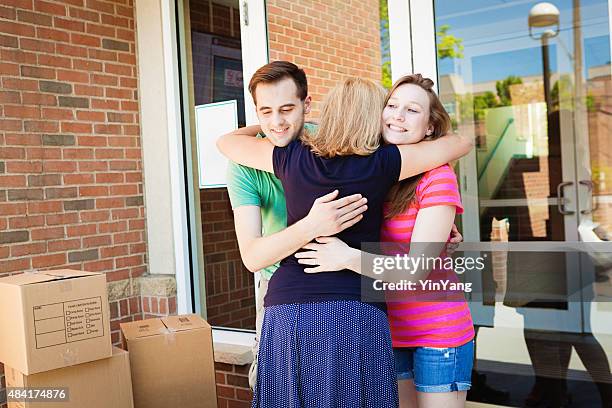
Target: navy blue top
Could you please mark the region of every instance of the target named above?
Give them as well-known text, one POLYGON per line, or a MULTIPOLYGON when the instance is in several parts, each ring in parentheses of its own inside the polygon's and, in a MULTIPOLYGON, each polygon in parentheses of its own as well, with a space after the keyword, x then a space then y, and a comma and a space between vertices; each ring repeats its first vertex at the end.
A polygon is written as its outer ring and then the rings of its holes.
MULTIPOLYGON (((401 156, 396 145, 386 145, 381 147, 371 155, 365 156, 352 155, 335 157, 330 159, 323 158, 312 153, 309 147, 297 140, 282 148, 274 147, 273 160, 274 173, 281 181, 285 190, 288 226, 305 217, 317 198, 338 189, 340 197, 359 193, 368 199, 368 208, 360 222, 336 235, 340 239, 353 248, 360 248, 363 242, 378 242, 381 228, 383 203, 390 188, 398 181, 401 167, 401 156)), ((281 304, 314 302, 338 300, 362 300, 361 289, 372 291, 372 280, 348 270, 310 274, 304 272, 305 265, 299 264, 293 255, 284 259, 270 280, 264 305, 269 306, 281 304)), ((383 297, 370 294, 367 299, 382 299, 374 305, 385 310, 383 297)))

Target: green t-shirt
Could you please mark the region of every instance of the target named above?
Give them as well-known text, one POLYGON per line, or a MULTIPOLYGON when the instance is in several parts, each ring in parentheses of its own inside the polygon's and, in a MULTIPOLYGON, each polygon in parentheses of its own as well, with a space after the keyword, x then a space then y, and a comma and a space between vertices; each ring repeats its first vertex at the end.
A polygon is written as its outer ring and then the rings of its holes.
MULTIPOLYGON (((230 161, 227 172, 227 186, 232 209, 242 206, 251 205, 261 207, 262 235, 266 236, 277 232, 287 227, 287 217, 284 190, 280 180, 272 173, 263 171, 240 165, 230 161)), ((261 269, 262 277, 269 279, 279 266, 279 262, 261 269)), ((305 127, 311 131, 316 131, 316 125, 306 124, 305 127)), ((257 137, 264 137, 262 134, 257 137)))
MULTIPOLYGON (((240 165, 230 161, 228 167, 227 186, 232 208, 251 205, 260 207, 261 212, 262 232, 263 236, 273 234, 287 227, 286 205, 283 187, 279 179, 271 173, 240 165)), ((279 267, 279 262, 262 269, 261 272, 264 278, 270 279, 274 271, 279 267)))

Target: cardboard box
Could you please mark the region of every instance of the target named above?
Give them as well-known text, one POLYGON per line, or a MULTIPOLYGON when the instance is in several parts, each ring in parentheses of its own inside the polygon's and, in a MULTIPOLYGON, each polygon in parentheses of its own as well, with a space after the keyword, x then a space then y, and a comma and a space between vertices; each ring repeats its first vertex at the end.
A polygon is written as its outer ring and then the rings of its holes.
POLYGON ((27 375, 111 357, 112 353, 110 334, 109 309, 105 274, 68 270, 55 270, 33 273, 27 273, 0 278, 0 361, 27 375))
POLYGON ((83 364, 30 375, 25 375, 10 367, 5 365, 6 387, 27 387, 31 389, 49 388, 53 389, 66 388, 68 401, 60 402, 43 401, 39 402, 8 402, 8 408, 51 408, 55 407, 68 408, 133 408, 133 401, 128 352, 117 348, 112 348, 112 357, 83 364))
POLYGON ((217 403, 211 326, 198 315, 182 315, 124 323, 120 325, 127 348, 130 354, 130 360, 135 408, 165 408, 170 407, 193 408, 216 407, 217 403))

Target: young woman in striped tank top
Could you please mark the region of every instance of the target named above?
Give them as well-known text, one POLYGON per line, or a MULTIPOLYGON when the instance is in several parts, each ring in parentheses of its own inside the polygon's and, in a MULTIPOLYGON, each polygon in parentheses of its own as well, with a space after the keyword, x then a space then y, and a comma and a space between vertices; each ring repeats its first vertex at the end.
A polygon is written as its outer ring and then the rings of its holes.
MULTIPOLYGON (((471 384, 474 330, 470 312, 462 292, 430 293, 414 291, 387 291, 386 296, 395 357, 401 407, 463 407, 471 384)), ((463 212, 456 177, 451 167, 447 164, 398 183, 390 191, 384 210, 385 216, 381 232, 381 241, 398 243, 421 242, 448 242, 455 215, 463 212)), ((443 137, 450 129, 450 118, 433 90, 433 81, 418 74, 401 77, 388 94, 383 113, 383 137, 388 144, 411 144, 443 137)), ((320 239, 304 247, 311 251, 296 254, 301 263, 320 266, 305 269, 305 273, 335 270, 346 268, 366 275, 371 272, 361 272, 361 253, 334 237, 320 239)), ((425 278, 435 282, 447 281, 458 282, 456 275, 452 270, 434 270, 425 278)))

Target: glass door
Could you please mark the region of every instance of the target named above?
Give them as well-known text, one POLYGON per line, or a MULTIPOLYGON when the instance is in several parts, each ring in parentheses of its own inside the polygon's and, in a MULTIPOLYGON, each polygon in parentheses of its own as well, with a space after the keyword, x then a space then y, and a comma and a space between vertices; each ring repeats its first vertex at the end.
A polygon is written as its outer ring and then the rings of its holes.
POLYGON ((547 243, 593 243, 602 245, 590 253, 538 252, 492 253, 489 274, 473 277, 474 293, 483 293, 469 300, 478 335, 475 369, 469 400, 516 406, 568 406, 599 406, 612 400, 612 335, 612 255, 608 244, 612 235, 612 142, 611 130, 612 96, 610 21, 612 0, 555 0, 548 2, 522 0, 414 1, 403 2, 409 8, 411 64, 404 72, 419 72, 436 80, 440 96, 452 119, 453 130, 473 136, 477 142, 474 151, 460 162, 457 167, 465 210, 460 222, 465 241, 533 242, 543 246, 547 243), (486 382, 479 373, 486 373, 486 382))
POLYGON ((265 5, 264 0, 184 0, 177 3, 182 20, 179 28, 181 37, 180 61, 184 99, 184 116, 189 118, 186 131, 189 149, 185 156, 188 157, 190 201, 195 208, 192 224, 192 241, 201 269, 194 271, 195 292, 200 294, 196 311, 204 315, 212 326, 248 330, 255 328, 257 280, 242 264, 235 233, 233 215, 226 187, 226 162, 215 146, 216 139, 223 134, 256 121, 255 108, 247 88, 250 78, 258 67, 268 62, 265 5))
MULTIPOLYGON (((600 102, 608 99, 610 93, 601 84, 610 82, 608 5, 606 0, 585 2, 566 0, 554 4, 520 1, 496 3, 482 1, 456 2, 440 0, 429 4, 411 2, 413 69, 437 78, 440 97, 452 117, 454 131, 471 134, 476 140, 476 150, 460 163, 459 171, 466 212, 462 219, 464 236, 471 241, 507 240, 512 241, 580 241, 579 226, 592 211, 582 207, 605 199, 593 194, 595 183, 591 178, 589 141, 594 138, 601 144, 601 137, 593 136, 598 119, 594 97, 588 90, 598 85, 600 102)), ((492 287, 503 295, 504 301, 501 305, 483 298, 474 304, 474 317, 479 324, 503 324, 578 332, 582 331, 580 258, 577 254, 549 253, 530 254, 522 253, 519 260, 509 254, 506 271, 497 271, 496 276, 481 281, 484 290, 492 287)))

